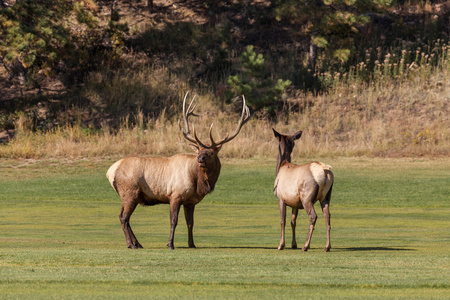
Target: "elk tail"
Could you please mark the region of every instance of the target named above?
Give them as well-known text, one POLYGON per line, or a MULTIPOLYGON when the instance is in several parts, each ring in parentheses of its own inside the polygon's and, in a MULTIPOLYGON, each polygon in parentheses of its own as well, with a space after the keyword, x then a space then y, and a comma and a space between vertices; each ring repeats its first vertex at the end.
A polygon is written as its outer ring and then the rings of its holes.
POLYGON ((329 165, 325 165, 327 164, 320 163, 320 164, 323 169, 323 170, 328 171, 329 171, 333 168, 329 165))

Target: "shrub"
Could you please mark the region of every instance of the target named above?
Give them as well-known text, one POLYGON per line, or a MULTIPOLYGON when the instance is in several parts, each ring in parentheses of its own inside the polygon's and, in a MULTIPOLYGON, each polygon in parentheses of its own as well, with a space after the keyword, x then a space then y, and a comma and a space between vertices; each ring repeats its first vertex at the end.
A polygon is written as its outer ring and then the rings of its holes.
POLYGON ((231 90, 227 91, 226 96, 229 100, 236 93, 245 96, 249 105, 256 110, 266 109, 270 116, 274 114, 277 103, 282 97, 285 90, 292 82, 288 80, 276 79, 270 74, 267 74, 265 61, 262 54, 257 54, 254 49, 250 44, 242 54, 240 60, 242 67, 241 71, 235 75, 229 76, 227 82, 228 86, 231 90))

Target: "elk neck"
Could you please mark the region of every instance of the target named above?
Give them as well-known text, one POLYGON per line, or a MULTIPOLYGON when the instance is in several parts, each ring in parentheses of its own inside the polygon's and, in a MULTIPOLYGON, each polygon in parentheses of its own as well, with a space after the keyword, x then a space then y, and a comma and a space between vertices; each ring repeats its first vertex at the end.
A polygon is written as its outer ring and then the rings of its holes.
POLYGON ((205 195, 212 192, 219 177, 221 168, 221 164, 219 158, 215 157, 214 161, 210 166, 209 164, 206 168, 198 166, 197 190, 197 194, 201 195, 205 195))
POLYGON ((277 163, 276 168, 276 175, 278 175, 280 167, 282 166, 283 162, 291 162, 291 152, 289 151, 287 151, 287 147, 280 142, 278 149, 277 163))

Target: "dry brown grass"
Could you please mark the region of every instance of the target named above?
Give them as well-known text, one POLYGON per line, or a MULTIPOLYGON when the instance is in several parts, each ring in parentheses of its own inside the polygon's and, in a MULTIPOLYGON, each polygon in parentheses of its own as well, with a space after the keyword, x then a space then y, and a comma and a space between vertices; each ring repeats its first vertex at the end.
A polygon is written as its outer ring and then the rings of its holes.
MULTIPOLYGON (((411 79, 397 84, 388 81, 369 86, 359 85, 337 84, 331 93, 315 96, 308 94, 296 100, 305 108, 296 113, 291 113, 288 120, 284 117, 275 122, 260 119, 256 116, 246 124, 238 137, 224 147, 221 152, 221 157, 248 158, 267 158, 276 156, 276 144, 271 128, 287 133, 303 130, 303 135, 295 150, 295 155, 312 158, 326 156, 448 156, 450 147, 450 129, 449 112, 450 94, 449 65, 447 61, 439 70, 416 70, 409 75, 411 79)), ((0 146, 0 157, 29 158, 68 157, 68 158, 125 156, 136 155, 170 155, 180 152, 189 152, 190 148, 179 132, 177 117, 169 118, 164 114, 155 119, 147 119, 141 112, 124 120, 120 129, 114 132, 105 125, 101 130, 92 132, 75 125, 55 129, 47 133, 31 132, 29 120, 22 116, 16 124, 18 135, 8 144, 0 146)), ((208 141, 208 128, 213 121, 214 125, 213 134, 220 137, 234 130, 239 116, 233 113, 221 111, 214 104, 213 94, 206 93, 197 95, 199 117, 192 120, 202 140, 208 141)), ((181 96, 179 106, 174 110, 181 111, 181 96)))
MULTIPOLYGON (((245 126, 237 138, 222 148, 221 157, 250 158, 267 158, 276 156, 276 143, 271 128, 287 134, 303 129, 303 135, 296 148, 296 155, 311 158, 326 156, 450 156, 450 79, 450 46, 441 43, 442 50, 439 63, 432 66, 426 61, 433 58, 418 54, 424 61, 411 67, 392 64, 387 58, 377 66, 378 70, 370 85, 358 79, 358 72, 365 72, 363 63, 357 67, 354 75, 336 74, 328 75, 333 87, 329 92, 317 95, 305 94, 289 100, 289 104, 299 107, 298 112, 291 112, 288 117, 281 114, 277 121, 269 121, 257 113, 245 126), (392 77, 392 68, 398 68, 397 72, 392 77)), ((131 98, 134 104, 143 109, 153 107, 155 102, 166 109, 154 114, 148 109, 149 115, 144 115, 141 110, 124 118, 120 127, 113 130, 105 123, 99 131, 79 125, 65 125, 46 132, 33 132, 30 119, 23 115, 16 122, 16 136, 8 144, 0 145, 0 158, 37 158, 60 157, 71 158, 143 155, 159 156, 192 151, 179 132, 177 121, 180 115, 182 98, 188 87, 189 78, 173 74, 165 67, 156 65, 128 68, 112 73, 104 70, 98 73, 92 73, 84 95, 94 106, 128 107, 131 98)), ((198 94, 197 100, 200 117, 192 119, 202 140, 208 141, 209 124, 214 123, 214 135, 220 137, 234 130, 239 116, 226 109, 220 110, 214 94, 205 89, 192 92, 198 94)))

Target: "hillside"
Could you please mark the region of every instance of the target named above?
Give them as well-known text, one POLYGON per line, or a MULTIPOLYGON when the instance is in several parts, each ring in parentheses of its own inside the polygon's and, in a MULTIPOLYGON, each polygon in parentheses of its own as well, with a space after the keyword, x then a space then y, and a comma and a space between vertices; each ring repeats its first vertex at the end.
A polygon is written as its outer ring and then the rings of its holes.
MULTIPOLYGON (((268 108, 253 103, 254 120, 247 125, 235 147, 224 151, 224 155, 245 157, 264 156, 273 149, 271 127, 275 126, 282 131, 304 129, 302 155, 448 156, 450 141, 449 105, 450 101, 449 58, 450 4, 444 1, 427 2, 419 1, 392 6, 387 13, 370 13, 371 23, 357 29, 364 35, 353 37, 355 43, 350 58, 340 64, 337 59, 327 60, 328 50, 318 50, 315 75, 308 68, 309 37, 307 29, 308 19, 277 19, 271 1, 169 1, 155 1, 150 12, 145 1, 115 1, 114 10, 117 14, 114 34, 106 35, 85 53, 92 55, 85 65, 70 69, 67 76, 41 77, 38 87, 9 79, 5 69, 0 68, 0 157, 32 157, 67 156, 76 157, 137 154, 163 155, 186 150, 184 143, 179 140, 176 122, 182 97, 187 90, 197 94, 202 111, 209 113, 197 122, 206 129, 215 117, 223 127, 218 129, 218 135, 233 127, 235 104, 229 102, 236 90, 229 85, 230 76, 248 74, 242 63, 242 55, 251 44, 255 53, 263 56, 263 74, 251 73, 250 82, 256 82, 251 94, 260 99, 273 91, 266 86, 272 81, 283 80, 291 82, 268 108), (119 31, 121 24, 128 30, 119 31)), ((93 5, 92 10, 100 22, 95 33, 100 35, 101 28, 106 28, 111 17, 111 1, 84 1, 93 5)))

